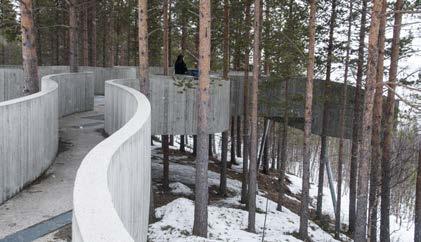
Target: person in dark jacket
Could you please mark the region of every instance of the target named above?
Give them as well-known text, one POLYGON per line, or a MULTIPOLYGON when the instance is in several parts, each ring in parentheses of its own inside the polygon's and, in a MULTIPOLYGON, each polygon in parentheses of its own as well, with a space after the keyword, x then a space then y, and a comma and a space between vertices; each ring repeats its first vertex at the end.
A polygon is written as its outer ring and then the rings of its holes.
POLYGON ((184 61, 184 56, 182 54, 178 55, 178 56, 174 66, 175 72, 175 74, 179 74, 183 75, 187 73, 188 70, 185 62, 184 61))

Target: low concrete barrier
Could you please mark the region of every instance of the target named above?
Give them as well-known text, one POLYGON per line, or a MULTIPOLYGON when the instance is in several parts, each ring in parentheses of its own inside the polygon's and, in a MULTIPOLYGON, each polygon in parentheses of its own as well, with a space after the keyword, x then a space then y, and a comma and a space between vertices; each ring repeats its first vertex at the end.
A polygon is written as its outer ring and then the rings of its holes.
MULTIPOLYGON (((67 115, 77 112, 92 110, 94 104, 93 81, 93 73, 66 73, 68 74, 49 75, 42 78, 40 92, 27 96, 8 100, 0 103, 0 177, 0 203, 5 201, 18 192, 27 184, 33 181, 38 177, 50 166, 54 159, 57 152, 58 142, 58 118, 67 115)), ((16 69, 15 74, 22 70, 16 69)), ((16 74, 14 78, 19 76, 21 74, 16 74)))
MULTIPOLYGON (((194 80, 193 77, 180 75, 172 76, 154 75, 150 75, 150 100, 152 108, 152 113, 151 117, 152 123, 152 135, 174 135, 183 134, 187 135, 196 134, 197 130, 197 99, 198 95, 197 86, 197 80, 194 80)), ((208 120, 208 127, 209 133, 218 133, 229 129, 230 91, 230 82, 216 77, 212 77, 209 91, 210 93, 208 120)), ((124 84, 139 90, 139 81, 136 79, 124 80, 124 84)))
POLYGON ((77 173, 74 190, 74 204, 72 229, 73 241, 85 241, 89 242, 106 241, 146 241, 149 209, 151 172, 150 123, 151 108, 147 98, 137 91, 133 89, 123 85, 125 81, 120 80, 106 81, 105 88, 105 130, 112 135, 92 149, 84 159, 77 173))
POLYGON ((56 156, 58 145, 58 87, 57 83, 49 78, 42 79, 42 87, 40 92, 31 95, 2 102, 0 102, 0 155, 0 203, 4 202, 18 192, 27 184, 33 181, 43 173, 50 165, 56 156))

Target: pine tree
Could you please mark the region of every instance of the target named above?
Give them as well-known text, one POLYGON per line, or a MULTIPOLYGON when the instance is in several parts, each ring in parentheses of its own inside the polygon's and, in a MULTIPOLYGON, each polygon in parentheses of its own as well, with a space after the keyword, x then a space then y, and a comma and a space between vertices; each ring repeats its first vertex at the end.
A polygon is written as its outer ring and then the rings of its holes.
POLYGON ((392 148, 393 134, 395 115, 395 91, 397 79, 397 72, 400 47, 400 34, 402 19, 403 0, 397 0, 395 4, 395 11, 392 44, 391 51, 391 59, 389 72, 388 87, 389 87, 385 109, 385 129, 383 139, 382 175, 381 182, 381 213, 380 236, 380 240, 383 242, 390 242, 390 189, 392 148))
POLYGON ((379 18, 381 14, 382 0, 374 0, 371 16, 371 20, 369 36, 367 74, 365 88, 364 102, 362 115, 361 136, 361 144, 359 149, 358 164, 359 169, 358 172, 357 208, 356 215, 354 238, 355 242, 366 241, 367 237, 366 229, 367 213, 367 201, 369 173, 369 166, 371 158, 371 147, 373 112, 373 107, 375 90, 378 56, 378 40, 380 23, 379 18))
POLYGON ((347 36, 346 53, 345 62, 344 79, 343 92, 342 107, 340 111, 340 135, 338 153, 337 184, 337 200, 335 214, 335 238, 338 239, 340 238, 341 222, 341 210, 342 188, 342 175, 344 156, 344 146, 345 124, 346 108, 347 104, 348 92, 347 94, 348 86, 348 82, 349 64, 351 44, 352 26, 353 5, 353 1, 351 0, 349 2, 349 8, 348 25, 347 36))
POLYGON ((260 49, 260 42, 261 12, 262 8, 261 4, 261 0, 255 0, 254 7, 254 32, 253 55, 253 79, 251 87, 251 98, 250 103, 251 107, 250 120, 250 127, 251 131, 250 136, 250 159, 249 174, 248 197, 248 226, 247 230, 250 232, 255 232, 255 224, 256 202, 257 171, 257 141, 258 137, 257 128, 257 119, 258 85, 260 70, 260 58, 261 54, 260 49))
POLYGON ((307 70, 306 93, 305 101, 304 120, 304 131, 303 154, 303 165, 302 192, 300 212, 300 221, 299 234, 302 239, 307 239, 308 237, 309 202, 310 198, 309 196, 310 180, 310 139, 312 120, 313 86, 314 71, 315 53, 315 37, 316 15, 316 0, 310 0, 309 3, 310 10, 308 32, 309 40, 308 51, 309 49, 308 57, 307 70))
POLYGON ((379 52, 378 57, 376 80, 376 87, 373 111, 373 121, 372 144, 372 154, 370 170, 370 182, 369 205, 369 215, 368 222, 369 230, 368 232, 370 241, 377 241, 377 221, 378 199, 378 193, 379 183, 378 179, 379 173, 378 164, 381 164, 381 155, 382 157, 381 144, 382 111, 383 95, 383 84, 384 58, 385 38, 386 16, 387 1, 383 0, 382 3, 382 9, 380 19, 378 47, 379 52))
POLYGON ((149 81, 149 72, 148 43, 148 17, 147 19, 148 9, 147 0, 138 0, 138 34, 139 56, 139 69, 140 87, 140 91, 148 97, 150 92, 149 87, 150 86, 149 81))
MULTIPOLYGON (((223 51, 223 79, 228 81, 229 63, 229 0, 224 0, 224 20, 223 51)), ((220 167, 221 165, 220 182, 220 189, 219 191, 220 195, 225 196, 226 192, 227 170, 227 162, 228 140, 228 131, 224 131, 222 134, 222 141, 221 160, 220 167)))
MULTIPOLYGON (((249 109, 249 47, 248 42, 244 48, 245 53, 244 58, 244 77, 243 109, 243 144, 245 148, 243 150, 243 159, 242 180, 241 199, 241 203, 247 204, 248 198, 248 176, 249 154, 249 138, 250 140, 249 131, 250 126, 249 109)), ((244 27, 245 25, 244 36, 246 41, 248 40, 250 35, 250 31, 248 25, 251 21, 250 8, 251 0, 245 0, 244 2, 245 22, 244 27)))
POLYGON ((33 15, 32 0, 23 0, 20 2, 21 20, 22 42, 23 75, 24 81, 24 87, 23 91, 24 95, 32 94, 38 92, 40 87, 38 73, 37 50, 35 46, 35 30, 34 26, 33 15))
POLYGON ((69 0, 69 58, 70 72, 78 72, 78 45, 77 24, 77 0, 69 0))
POLYGON ((322 126, 321 143, 321 147, 319 169, 318 190, 316 215, 317 219, 321 219, 322 213, 323 190, 324 184, 324 169, 327 164, 328 160, 328 139, 326 134, 328 127, 327 128, 328 108, 328 101, 330 93, 328 91, 331 73, 333 57, 334 45, 333 45, 336 16, 336 0, 331 0, 331 14, 329 24, 329 36, 327 52, 326 77, 324 84, 323 91, 323 107, 322 126))
POLYGON ((207 117, 209 97, 209 87, 210 83, 209 78, 210 65, 211 25, 211 5, 210 0, 200 0, 199 7, 199 27, 199 67, 200 71, 199 80, 198 115, 197 126, 197 146, 195 196, 195 204, 194 217, 193 234, 197 236, 207 237, 208 215, 207 209, 208 201, 208 146, 209 146, 207 117))
POLYGON ((361 118, 360 119, 361 93, 361 84, 363 75, 364 59, 364 50, 366 27, 367 3, 368 0, 362 0, 361 17, 359 36, 358 59, 357 64, 357 68, 356 89, 354 99, 353 125, 352 142, 351 152, 350 173, 349 192, 350 190, 349 203, 349 233, 353 234, 355 227, 356 211, 357 177, 357 173, 358 163, 357 159, 359 150, 361 118))

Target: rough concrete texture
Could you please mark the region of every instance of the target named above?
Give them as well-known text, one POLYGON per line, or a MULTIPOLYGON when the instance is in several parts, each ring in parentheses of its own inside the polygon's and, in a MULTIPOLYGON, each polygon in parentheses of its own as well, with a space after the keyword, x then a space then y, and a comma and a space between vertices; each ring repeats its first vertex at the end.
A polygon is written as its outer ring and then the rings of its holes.
POLYGON ((0 103, 0 155, 0 172, 2 179, 0 179, 0 204, 12 196, 26 185, 34 180, 48 168, 55 157, 57 151, 58 141, 58 117, 71 114, 77 112, 92 110, 94 97, 93 92, 93 78, 92 73, 74 73, 70 74, 61 74, 44 76, 42 79, 41 91, 35 94, 6 101, 0 103))
POLYGON ((91 242, 100 241, 146 241, 148 224, 151 174, 150 121, 151 110, 148 99, 137 91, 126 86, 121 85, 116 81, 107 81, 105 86, 106 106, 105 114, 106 126, 106 131, 112 135, 92 149, 84 159, 77 173, 74 191, 74 205, 72 231, 72 241, 87 241, 91 242))
POLYGON ((50 79, 44 79, 41 91, 32 95, 0 102, 0 198, 0 203, 4 202, 19 191, 26 185, 34 180, 48 168, 55 157, 58 145, 58 84, 50 79))
MULTIPOLYGON (((176 76, 150 75, 150 100, 152 108, 152 134, 156 135, 169 134, 173 135, 184 134, 189 135, 196 134, 197 126, 197 80, 192 79, 194 77, 177 75, 176 76)), ((208 120, 209 133, 218 133, 229 129, 229 113, 230 103, 229 98, 230 82, 216 78, 211 78, 208 120)), ((130 86, 138 90, 140 85, 137 79, 123 81, 125 85, 130 86)))
POLYGON ((104 124, 103 118, 104 100, 102 96, 95 99, 95 111, 74 114, 60 119, 59 124, 60 142, 58 154, 52 166, 47 170, 45 174, 28 187, 0 206, 0 239, 6 236, 67 211, 72 209, 72 198, 74 179, 78 168, 84 156, 97 144, 104 139, 101 130, 104 124))

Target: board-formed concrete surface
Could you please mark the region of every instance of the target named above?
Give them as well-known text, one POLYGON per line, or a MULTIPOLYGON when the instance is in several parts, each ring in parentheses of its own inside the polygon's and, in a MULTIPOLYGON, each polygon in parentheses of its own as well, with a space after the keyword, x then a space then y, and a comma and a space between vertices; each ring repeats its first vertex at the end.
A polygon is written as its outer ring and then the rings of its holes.
MULTIPOLYGON (((165 134, 172 135, 189 135, 196 134, 197 130, 197 98, 198 94, 197 87, 197 80, 190 76, 178 75, 174 76, 154 75, 150 74, 150 99, 152 110, 152 135, 161 135, 165 134)), ((218 133, 229 129, 230 89, 230 82, 212 76, 209 92, 208 133, 218 133)), ((129 80, 124 80, 124 84, 139 90, 139 81, 134 78, 129 80)))
POLYGON ((72 209, 73 205, 73 188, 76 172, 84 156, 96 145, 104 139, 102 132, 104 125, 104 97, 95 97, 95 109, 91 111, 73 114, 59 119, 59 128, 60 140, 59 151, 51 167, 47 170, 43 176, 15 196, 8 200, 0 206, 0 240, 17 232, 44 221, 55 217, 72 209))
POLYGON ((0 179, 0 203, 5 201, 19 191, 26 185, 34 180, 46 170, 54 159, 57 152, 58 142, 58 118, 72 113, 85 111, 93 109, 94 96, 93 89, 93 78, 92 73, 69 73, 67 74, 47 75, 42 78, 40 92, 27 96, 8 100, 0 103, 0 171, 2 179, 0 179))
POLYGON ((151 173, 151 154, 150 139, 151 111, 148 99, 139 92, 129 87, 119 84, 119 81, 107 81, 105 86, 106 108, 105 113, 106 131, 112 135, 92 149, 84 159, 77 173, 73 196, 73 208, 72 239, 77 242, 82 241, 90 242, 103 241, 146 241, 148 225, 151 173))
POLYGON ((0 204, 14 195, 26 185, 34 180, 48 168, 56 156, 58 145, 58 120, 59 114, 58 105, 58 83, 46 77, 42 82, 42 88, 40 92, 31 95, 2 102, 0 102, 0 155, 0 204))

